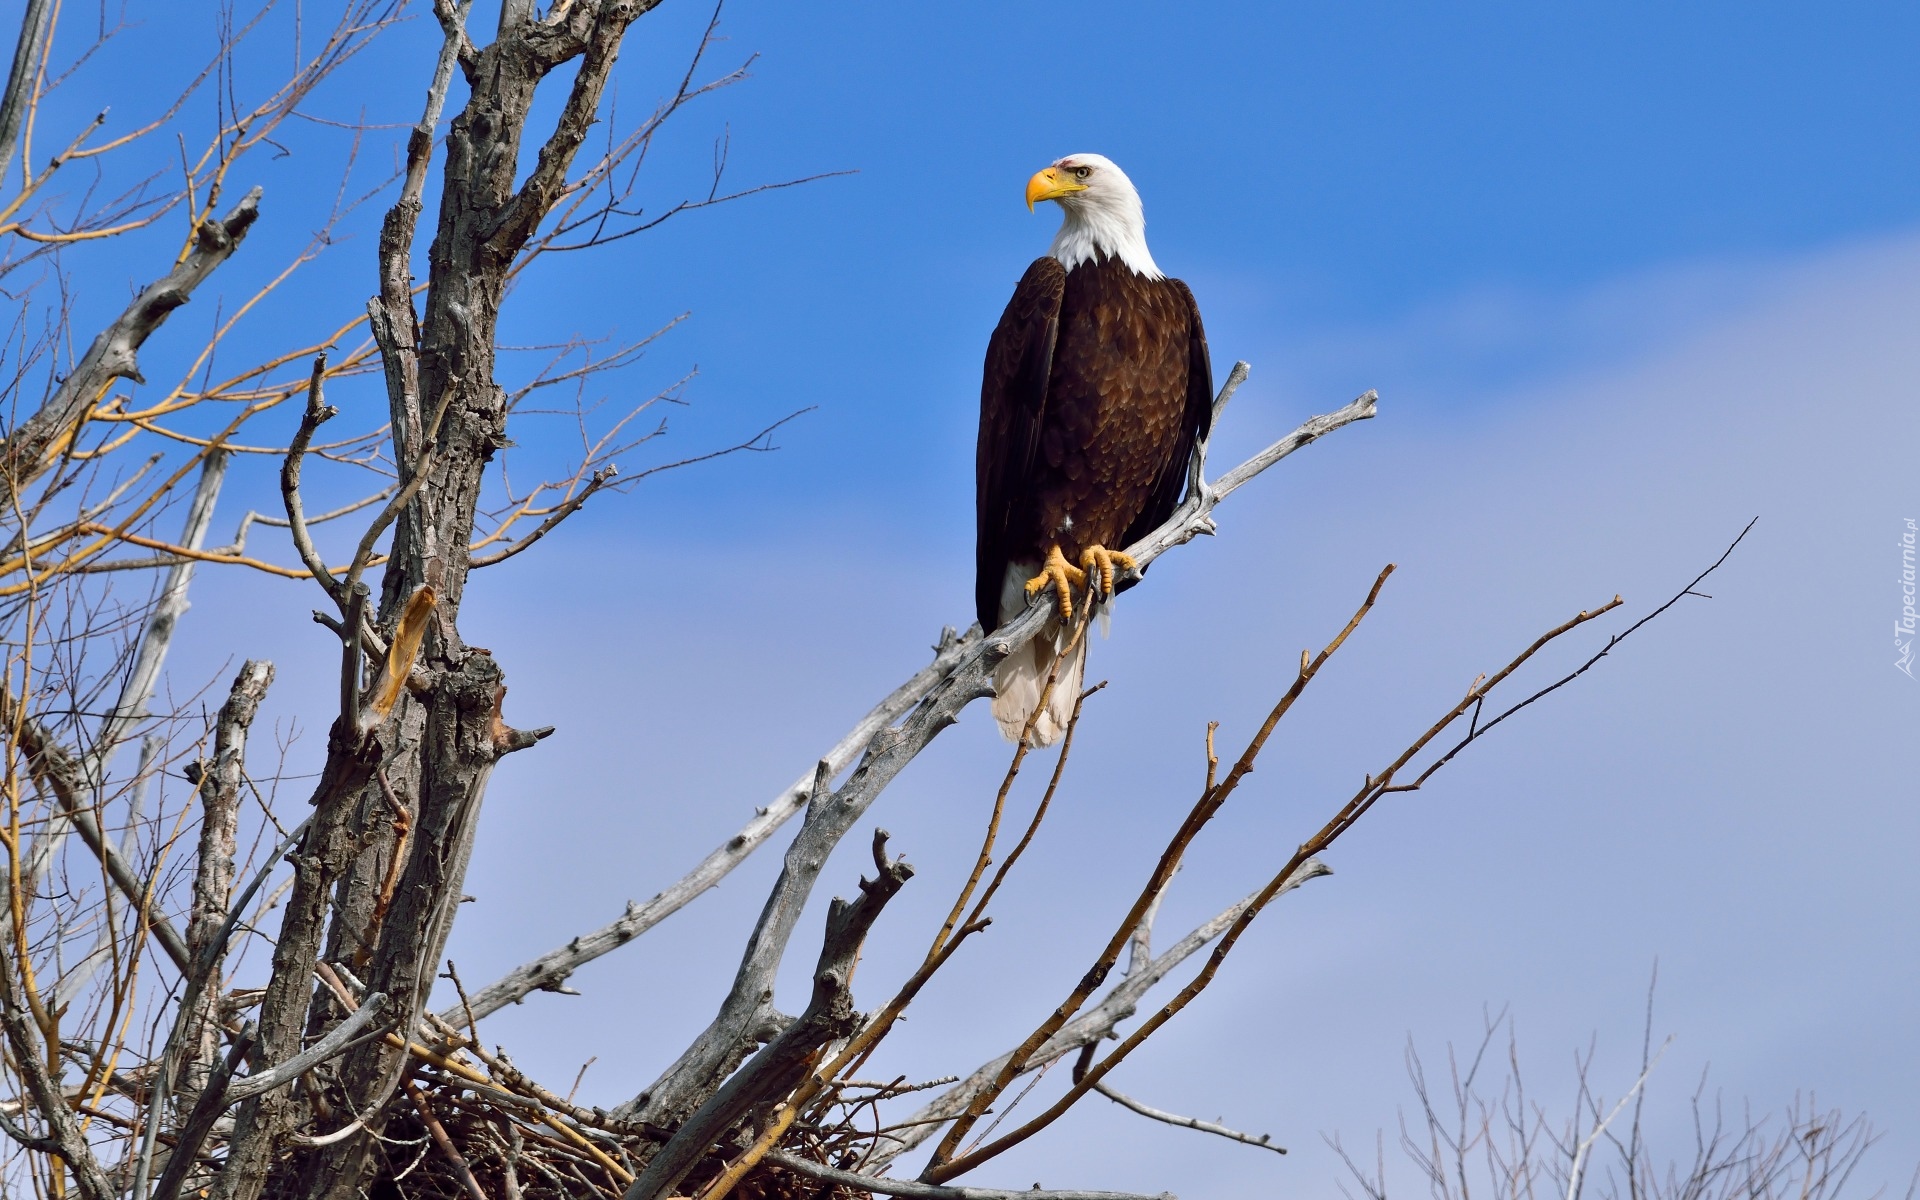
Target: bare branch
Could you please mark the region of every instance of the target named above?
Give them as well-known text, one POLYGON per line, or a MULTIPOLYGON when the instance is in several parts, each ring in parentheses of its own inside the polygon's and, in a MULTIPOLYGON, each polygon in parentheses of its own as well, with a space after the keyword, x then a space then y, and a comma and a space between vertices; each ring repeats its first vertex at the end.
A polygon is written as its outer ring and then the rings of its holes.
MULTIPOLYGON (((183 560, 169 570, 148 620, 132 666, 113 710, 101 725, 85 764, 88 778, 98 786, 110 758, 133 724, 145 717, 179 621, 188 608, 187 592, 196 570, 192 560, 183 560)), ((215 449, 206 456, 181 535, 180 544, 197 552, 204 545, 231 456, 215 449)))
MULTIPOLYGON (((91 807, 80 765, 37 720, 17 711, 18 701, 0 692, 0 713, 19 730, 19 744, 29 757, 29 769, 45 780, 76 832, 105 867, 111 880, 138 909, 151 905, 151 893, 121 855, 119 849, 107 840, 91 807)), ((150 912, 148 919, 153 937, 183 975, 189 972, 191 959, 184 940, 164 915, 150 912)))
POLYGON ((271 683, 275 670, 270 662, 250 660, 244 663, 217 718, 212 758, 201 766, 198 790, 203 810, 196 872, 193 880, 187 946, 199 987, 196 1010, 187 1014, 185 1095, 198 1096, 219 1060, 220 1006, 225 944, 217 940, 224 927, 235 875, 234 859, 243 785, 248 731, 271 683))
MULTIPOLYGON (((61 751, 74 765, 75 777, 66 783, 74 797, 89 796, 103 786, 106 768, 115 750, 136 723, 145 717, 180 619, 188 608, 187 592, 195 571, 193 560, 180 560, 170 568, 146 623, 118 697, 96 732, 91 749, 83 757, 61 751)), ((182 534, 182 544, 196 550, 204 542, 224 479, 229 456, 215 450, 206 457, 182 534)), ((22 888, 31 892, 75 821, 65 804, 34 843, 22 869, 22 888)), ((129 894, 136 906, 143 903, 140 894, 129 894)))
POLYGON ((262 1072, 240 1078, 227 1089, 227 1104, 236 1103, 285 1085, 320 1064, 340 1054, 374 1025, 386 1003, 386 995, 376 992, 368 995, 355 1010, 311 1047, 281 1064, 262 1072))
POLYGON ((35 63, 45 29, 50 0, 28 0, 21 18, 20 32, 3 98, 0 98, 0 179, 4 176, 11 163, 20 132, 21 121, 35 87, 35 63))
MULTIPOLYGON (((1253 1135, 1236 1130, 1222 1124, 1176 1114, 1150 1106, 1103 1083, 1095 1085, 1093 1090, 1141 1116, 1175 1126, 1212 1134, 1244 1144, 1270 1150, 1283 1156, 1288 1152, 1284 1147, 1273 1144, 1269 1134, 1253 1135)), ((1083 1074, 1098 1048, 1098 1043, 1088 1043, 1082 1050, 1074 1072, 1076 1083, 1083 1074)))
MULTIPOLYGON (((62 975, 54 989, 52 1007, 57 1010, 70 1006, 99 970, 113 960, 121 935, 112 918, 112 907, 109 902, 106 909, 108 915, 94 944, 82 958, 62 975)), ((122 858, 132 857, 137 851, 146 798, 152 787, 156 765, 165 745, 165 740, 156 734, 144 738, 138 767, 129 789, 126 827, 119 847, 122 858)))
MULTIPOLYGON (((1482 737, 1511 716, 1585 674, 1627 637, 1689 595, 1705 598, 1693 589, 1724 563, 1760 518, 1756 517, 1749 522, 1716 560, 1689 583, 1665 602, 1642 617, 1620 633, 1610 637, 1606 644, 1577 668, 1511 706, 1483 724, 1478 720, 1479 706, 1475 708, 1475 717, 1466 736, 1432 764, 1415 782, 1415 787, 1447 763, 1468 745, 1482 737)), ((1620 603, 1617 595, 1613 603, 1620 603)))
MULTIPOLYGON (((1028 1065, 1029 1072, 1050 1064, 1066 1055, 1107 1038, 1119 1024, 1135 1014, 1139 1000, 1176 968, 1227 930, 1258 897, 1257 890, 1193 929, 1143 969, 1131 972, 1092 1007, 1062 1028, 1034 1054, 1028 1065)), ((868 1162, 878 1168, 916 1147, 938 1130, 938 1123, 959 1114, 985 1088, 1012 1057, 1011 1050, 979 1067, 956 1087, 934 1099, 903 1123, 911 1128, 897 1143, 878 1149, 868 1162)), ((1281 896, 1309 881, 1334 873, 1317 858, 1308 860, 1289 878, 1281 896)))
POLYGON ((1040 1189, 1010 1190, 934 1185, 852 1173, 817 1163, 777 1149, 766 1154, 767 1160, 788 1169, 841 1187, 916 1200, 1177 1200, 1172 1193, 1161 1193, 1156 1196, 1088 1190, 1046 1190, 1040 1189))
POLYGON ((473 1175, 469 1165, 433 1111, 425 1097, 413 1083, 409 1081, 402 1084, 404 1091, 420 1115, 436 1145, 454 1168, 455 1173, 471 1200, 489 1200, 473 1175))
POLYGON ((341 586, 332 576, 311 540, 300 491, 302 461, 319 426, 337 414, 337 409, 324 403, 322 391, 327 359, 323 354, 315 358, 309 383, 307 404, 295 435, 283 461, 280 484, 287 525, 297 552, 313 577, 337 603, 341 602, 341 586))
POLYGON ((1569 1174, 1567 1200, 1578 1200, 1589 1153, 1593 1145, 1606 1131, 1615 1118, 1640 1094, 1650 1075, 1670 1043, 1670 1039, 1644 1068, 1630 1089, 1604 1118, 1599 1120, 1593 1129, 1579 1144, 1575 1152, 1569 1174))
MULTIPOLYGON (((883 728, 871 739, 863 762, 846 783, 808 813, 811 830, 803 826, 750 940, 735 982, 713 1023, 649 1089, 617 1111, 620 1116, 674 1125, 700 1104, 753 1047, 756 1032, 772 1017, 770 985, 800 909, 830 850, 875 801, 894 777, 974 700, 992 694, 994 670, 1002 660, 1034 637, 1052 616, 1053 599, 1043 592, 1017 617, 960 658, 902 726, 883 728)), ((1312 419, 1238 468, 1235 487, 1329 431, 1374 415, 1375 399, 1371 393, 1333 414, 1312 419)), ((1212 528, 1208 514, 1221 493, 1204 490, 1175 512, 1161 528, 1128 550, 1142 569, 1166 550, 1212 528)), ((1229 382, 1235 384, 1245 373, 1235 370, 1229 382)))
MULTIPOLYGON (((933 1183, 960 1173, 953 1160, 964 1138, 992 1102, 1026 1067, 1028 1058, 1064 1026, 1103 983, 1146 914, 1170 882, 1188 847, 1222 808, 1251 769, 1269 737, 1312 680, 1370 613, 1393 567, 1390 563, 1379 575, 1349 621, 1315 658, 1303 654, 1300 669, 1224 779, 1204 790, 1170 840, 1134 902, 1085 975, 1065 998, 1035 1029, 1000 1070, 992 1084, 973 1099, 939 1143, 923 1176, 933 1183)), ((1304 846, 1238 920, 1244 923, 1282 889, 1311 851, 1304 846)), ((1090 1073, 1089 1079, 1077 1079, 1071 1095, 1079 1095, 1099 1079, 1090 1073)), ((984 1150, 976 1150, 959 1161, 983 1161, 984 1150)), ((1093 1069, 1104 1074, 1118 1059, 1112 1057, 1093 1069)), ((990 1145, 1008 1144, 1013 1133, 990 1145)), ((1223 952, 1216 950, 1212 963, 1217 963, 1223 952)))
MULTIPOLYGON (((329 730, 328 764, 313 793, 313 813, 277 853, 298 853, 301 870, 296 870, 272 958, 272 970, 259 1010, 260 1047, 268 1059, 291 1060, 298 1055, 332 888, 351 853, 351 832, 345 827, 353 798, 370 778, 375 764, 366 756, 366 741, 344 712, 329 730)), ((277 1153, 275 1144, 285 1118, 285 1092, 271 1091, 251 1098, 237 1111, 225 1167, 210 1194, 220 1200, 259 1196, 277 1153)), ((352 604, 348 614, 358 624, 361 606, 352 604)), ((359 654, 357 638, 342 658, 359 654)), ((242 911, 236 904, 229 917, 230 926, 242 911)), ((351 598, 364 600, 365 592, 356 589, 351 598)), ((266 877, 264 869, 256 878, 255 887, 266 877)))
MULTIPOLYGON (((1357 793, 1314 835, 1306 840, 1273 880, 1231 924, 1197 976, 1100 1061, 1091 1066, 1064 1095, 1038 1115, 998 1139, 952 1158, 958 1137, 1011 1077, 1004 1066, 988 1089, 974 1098, 944 1138, 921 1178, 939 1183, 985 1162, 1051 1124, 1125 1058, 1205 989, 1246 928, 1309 855, 1325 850, 1387 794, 1416 790, 1452 756, 1442 757, 1410 783, 1396 783, 1397 775, 1453 724, 1478 709, 1489 692, 1510 677, 1549 643, 1621 605, 1617 595, 1611 602, 1580 613, 1540 636, 1499 671, 1476 679, 1464 696, 1377 775, 1370 773, 1357 793)), ((1214 791, 1227 791, 1250 766, 1258 743, 1299 687, 1331 652, 1332 647, 1310 663, 1304 654, 1299 678, 1242 759, 1214 791)), ((1677 604, 1678 595, 1631 628, 1677 604)), ((1731 548, 1693 583, 1724 562, 1731 548)), ((1025 1045, 1008 1066, 1019 1067, 1025 1045)), ((1354 623, 1374 601, 1371 594, 1354 623)), ((1691 594, 1692 583, 1679 595, 1691 594)), ((1383 572, 1374 595, 1387 575, 1383 572)))
POLYGON ((369 329, 381 351, 390 404, 394 414, 393 439, 396 461, 420 453, 422 442, 418 409, 418 320, 413 303, 411 256, 436 130, 465 35, 464 23, 470 4, 455 4, 449 13, 434 5, 444 36, 421 119, 409 135, 402 193, 384 218, 378 247, 380 293, 368 302, 369 329))
MULTIPOLYGON (((631 904, 620 918, 520 966, 501 979, 471 995, 473 1017, 485 1017, 540 990, 560 992, 567 978, 578 968, 641 935, 717 884, 806 805, 815 774, 811 770, 786 788, 748 823, 685 876, 644 904, 631 904)), ((944 631, 932 662, 904 682, 857 723, 822 759, 835 777, 849 767, 879 731, 892 725, 945 679, 955 664, 979 645, 978 627, 956 637, 951 628, 944 631)), ((465 1018, 463 1009, 451 1008, 440 1016, 456 1026, 465 1018)))
POLYGON ((188 1116, 177 1132, 172 1152, 153 1193, 153 1200, 176 1200, 197 1162, 199 1150, 213 1130, 229 1099, 228 1088, 234 1073, 254 1043, 254 1031, 249 1027, 234 1038, 228 1053, 211 1074, 188 1116))
POLYGON ((57 1083, 48 1070, 46 1050, 35 1035, 33 1023, 19 994, 19 965, 10 953, 0 950, 0 1022, 12 1050, 11 1058, 25 1085, 25 1090, 48 1128, 45 1140, 19 1136, 12 1127, 6 1131, 26 1145, 58 1155, 72 1172, 84 1200, 115 1200, 117 1193, 90 1148, 83 1133, 57 1083))
POLYGON ((0 441, 0 504, 16 494, 51 465, 50 451, 76 430, 114 378, 142 379, 137 366, 137 351, 174 310, 188 302, 196 288, 234 253, 257 217, 260 189, 255 187, 222 220, 206 219, 197 229, 193 248, 167 275, 147 287, 116 321, 98 334, 87 351, 40 409, 0 441))
MULTIPOLYGON (((577 45, 583 61, 574 78, 571 90, 551 133, 540 148, 535 165, 513 199, 500 214, 497 229, 488 240, 488 246, 498 261, 510 261, 533 235, 561 195, 569 169, 596 116, 612 63, 627 26, 657 5, 660 0, 633 0, 617 6, 601 6, 577 45)), ((575 46, 567 45, 564 52, 571 58, 575 46)))
POLYGON ((576 511, 615 477, 617 469, 611 464, 592 473, 585 486, 562 502, 532 531, 498 552, 470 559, 470 569, 477 569, 498 564, 529 548, 576 511))
MULTIPOLYGON (((672 1190, 724 1132, 756 1105, 777 1099, 789 1092, 820 1049, 830 1041, 851 1034, 855 1021, 850 979, 866 936, 885 905, 914 873, 905 863, 885 857, 886 832, 877 829, 873 843, 876 879, 860 881, 860 897, 852 903, 836 898, 831 905, 809 1007, 705 1102, 654 1156, 641 1176, 628 1189, 623 1200, 657 1200, 672 1190)), ((734 1181, 754 1164, 744 1159, 728 1170, 734 1181)), ((731 1186, 725 1175, 711 1187, 717 1192, 731 1186)))
MULTIPOLYGON (((1288 455, 1343 426, 1376 416, 1378 395, 1370 390, 1340 409, 1309 419, 1292 432, 1226 473, 1216 484, 1205 484, 1203 473, 1209 443, 1200 443, 1196 448, 1187 496, 1171 518, 1128 553, 1143 565, 1161 553, 1196 536, 1216 532, 1211 513, 1221 500, 1288 455)), ((1221 410, 1247 374, 1245 362, 1236 363, 1215 404, 1221 410)))

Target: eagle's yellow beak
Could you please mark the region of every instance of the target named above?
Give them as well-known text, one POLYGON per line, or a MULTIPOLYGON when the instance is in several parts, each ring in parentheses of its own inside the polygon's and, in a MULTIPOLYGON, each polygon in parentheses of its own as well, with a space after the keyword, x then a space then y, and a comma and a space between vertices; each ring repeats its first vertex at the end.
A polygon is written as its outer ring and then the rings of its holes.
POLYGON ((1036 202, 1057 199, 1067 195, 1087 190, 1085 185, 1072 180, 1055 167, 1049 167, 1034 175, 1027 184, 1026 193, 1027 206, 1031 212, 1036 202))

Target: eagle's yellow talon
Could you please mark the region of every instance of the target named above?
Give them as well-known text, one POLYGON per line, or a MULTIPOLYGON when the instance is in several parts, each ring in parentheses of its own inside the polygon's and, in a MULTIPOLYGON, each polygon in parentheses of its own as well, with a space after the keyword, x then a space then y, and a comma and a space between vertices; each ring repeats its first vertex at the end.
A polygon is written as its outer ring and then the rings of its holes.
POLYGON ((1099 581, 1099 591, 1108 596, 1114 595, 1114 578, 1116 569, 1133 570, 1137 568, 1137 561, 1123 552, 1109 550, 1104 547, 1096 545, 1087 548, 1081 555, 1081 566, 1086 576, 1099 581))
POLYGON ((1085 573, 1068 562, 1057 545, 1051 548, 1039 574, 1028 580, 1025 585, 1025 592, 1030 599, 1049 586, 1054 587, 1061 620, 1070 620, 1073 614, 1071 589, 1086 585, 1087 577, 1085 573))

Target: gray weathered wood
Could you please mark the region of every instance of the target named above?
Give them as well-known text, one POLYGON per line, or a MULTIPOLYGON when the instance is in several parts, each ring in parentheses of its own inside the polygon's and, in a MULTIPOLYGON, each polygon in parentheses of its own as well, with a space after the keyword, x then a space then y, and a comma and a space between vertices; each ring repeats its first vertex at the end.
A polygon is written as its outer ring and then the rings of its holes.
POLYGON ((860 897, 852 903, 836 898, 829 911, 810 1004, 800 1017, 789 1024, 689 1117, 672 1138, 653 1155, 644 1171, 627 1190, 623 1200, 659 1200, 670 1193, 725 1132, 757 1105, 784 1097, 799 1081, 811 1056, 828 1042, 851 1035, 856 1022, 850 979, 867 935, 882 909, 914 872, 903 862, 885 858, 886 832, 876 831, 873 847, 876 879, 860 879, 860 897))
POLYGON ((184 1104, 192 1105, 219 1065, 224 1034, 220 1010, 227 947, 220 942, 234 885, 238 825, 243 793, 248 732, 275 674, 272 662, 249 660, 243 664, 218 715, 212 751, 202 762, 198 790, 202 811, 196 870, 192 883, 186 941, 192 969, 196 1003, 179 1014, 188 1022, 182 1041, 185 1051, 180 1087, 184 1104))
POLYGON ((368 995, 355 1010, 311 1047, 290 1059, 267 1070, 236 1079, 227 1090, 227 1103, 235 1103, 283 1086, 325 1061, 338 1055, 355 1039, 371 1028, 384 1010, 387 998, 384 994, 376 992, 368 995))
MULTIPOLYGON (((1162 1123, 1215 1135, 1228 1140, 1286 1155, 1286 1148, 1273 1142, 1270 1135, 1253 1135, 1219 1123, 1175 1113, 1149 1105, 1103 1083, 1093 1085, 1094 1091, 1137 1114, 1162 1123)), ((1083 1049, 1083 1054, 1092 1051, 1090 1046, 1083 1049)))
POLYGON ((0 507, 10 506, 16 495, 53 464, 49 452, 55 443, 78 425, 114 378, 141 379, 137 363, 138 351, 173 311, 188 302, 197 288, 236 251, 257 217, 261 190, 257 187, 248 192, 223 219, 206 218, 196 231, 194 245, 187 255, 162 278, 147 286, 115 321, 100 332, 79 361, 38 410, 0 440, 0 507))
MULTIPOLYGON (((227 1104, 227 1089, 235 1071, 253 1045, 253 1030, 249 1027, 235 1035, 227 1053, 211 1072, 187 1116, 177 1129, 166 1165, 152 1193, 152 1200, 176 1200, 199 1164, 200 1151, 211 1134, 227 1104)), ((152 1159, 144 1155, 139 1165, 142 1170, 150 1169, 152 1159)), ((137 1177, 133 1191, 135 1200, 139 1200, 141 1178, 137 1177)))
MULTIPOLYGON (((701 861, 692 871, 642 905, 630 903, 623 916, 532 960, 469 996, 471 1016, 479 1020, 540 990, 557 991, 576 969, 632 941, 713 887, 806 806, 815 771, 810 770, 788 786, 739 831, 701 861)), ((935 658, 872 709, 822 757, 835 777, 852 764, 878 731, 892 725, 947 676, 954 664, 980 642, 978 626, 957 637, 949 627, 935 649, 935 658)), ((453 1006, 440 1013, 440 1018, 457 1027, 467 1021, 468 1006, 453 1006)))
POLYGON ((0 178, 4 178, 12 163, 30 93, 35 89, 36 60, 45 29, 50 0, 28 0, 21 18, 19 35, 4 93, 0 95, 0 178))

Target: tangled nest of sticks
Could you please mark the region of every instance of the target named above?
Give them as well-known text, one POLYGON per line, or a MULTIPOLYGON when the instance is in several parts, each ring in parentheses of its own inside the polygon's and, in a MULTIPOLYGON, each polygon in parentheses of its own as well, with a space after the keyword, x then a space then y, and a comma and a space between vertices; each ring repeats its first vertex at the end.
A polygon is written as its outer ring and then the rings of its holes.
MULTIPOLYGON (((417 1066, 389 1102, 387 1119, 374 1140, 375 1169, 368 1200, 582 1200, 592 1197, 620 1198, 670 1131, 641 1122, 623 1122, 604 1109, 579 1106, 532 1080, 502 1053, 485 1049, 429 1013, 424 1020, 439 1038, 435 1045, 408 1044, 417 1066)), ((855 1084, 835 1100, 827 1124, 795 1123, 780 1142, 782 1155, 845 1170, 858 1170, 875 1143, 875 1134, 855 1128, 855 1116, 879 1100, 926 1087, 896 1081, 889 1084, 855 1084)), ((755 1166, 727 1193, 738 1200, 871 1200, 870 1192, 815 1178, 770 1159, 755 1166)), ((678 1190, 686 1196, 700 1197, 728 1165, 718 1150, 688 1174, 678 1190)), ((742 1124, 732 1150, 744 1151, 772 1115, 765 1112, 742 1124)))
MULTIPOLYGON (((421 1092, 426 1115, 415 1104, 400 1108, 381 1135, 377 1157, 381 1163, 369 1200, 476 1200, 580 1200, 587 1197, 620 1197, 652 1143, 635 1136, 619 1136, 579 1126, 595 1148, 620 1164, 626 1176, 616 1175, 597 1155, 557 1135, 529 1110, 451 1081, 421 1092)), ((817 1180, 776 1164, 762 1162, 736 1185, 730 1195, 738 1200, 869 1200, 871 1194, 817 1180)), ((702 1163, 681 1187, 688 1196, 700 1196, 726 1165, 716 1157, 702 1163)), ((805 1156, 828 1162, 817 1145, 805 1156)), ((797 1154, 812 1139, 800 1137, 792 1149, 797 1154)))

